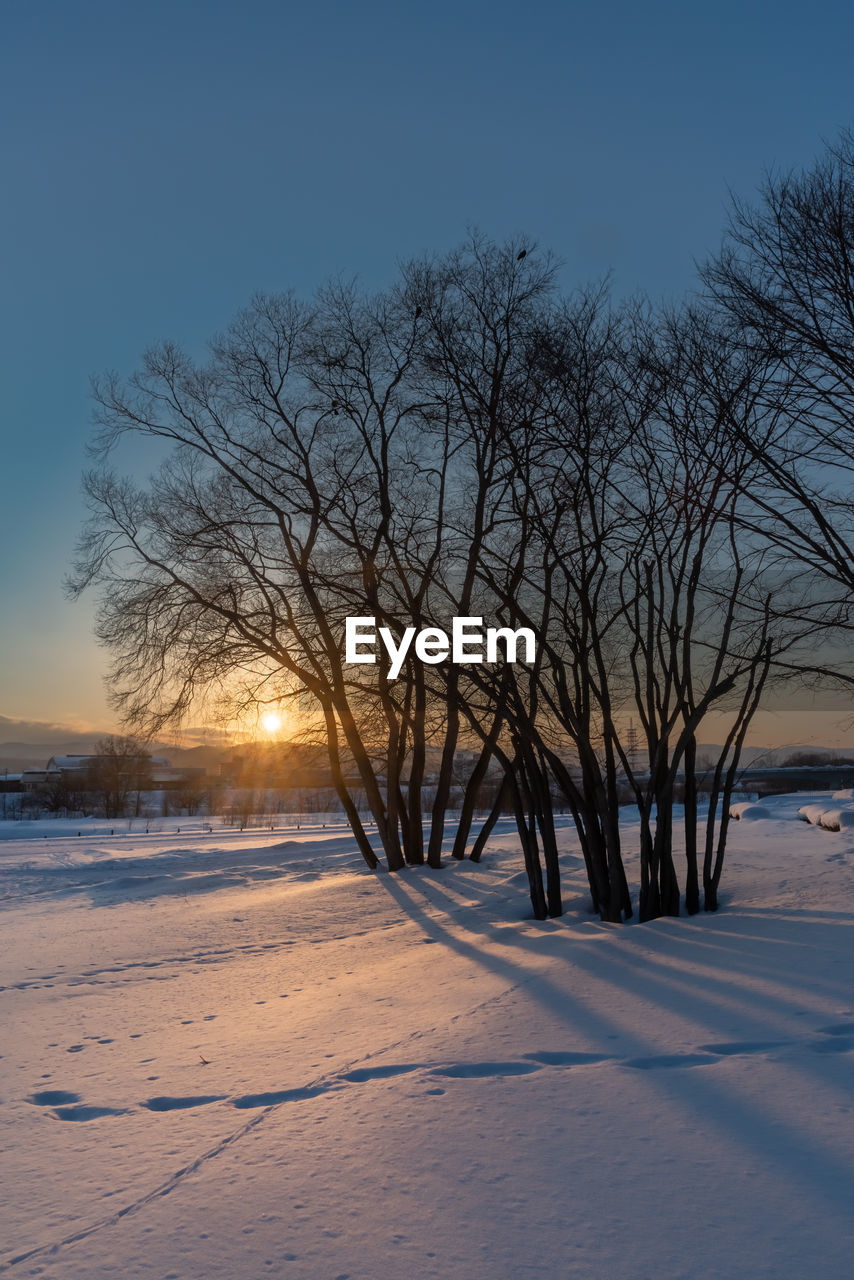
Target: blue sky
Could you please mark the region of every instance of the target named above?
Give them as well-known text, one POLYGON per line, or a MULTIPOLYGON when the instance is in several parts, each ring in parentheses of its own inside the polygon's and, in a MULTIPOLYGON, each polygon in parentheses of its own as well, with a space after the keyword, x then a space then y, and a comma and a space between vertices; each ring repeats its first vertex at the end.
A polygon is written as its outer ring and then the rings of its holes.
POLYGON ((730 190, 750 197, 767 167, 805 164, 854 117, 854 10, 831 3, 526 3, 223 3, 101 3, 4 0, 0 77, 3 141, 2 367, 0 713, 15 718, 110 726, 101 680, 107 658, 91 638, 92 603, 66 603, 60 587, 83 515, 79 479, 90 429, 89 378, 107 367, 130 373, 147 343, 172 336, 197 351, 257 289, 310 291, 332 273, 358 274, 370 286, 389 282, 400 257, 454 246, 472 223, 497 238, 522 230, 561 256, 567 286, 612 273, 616 293, 674 297, 693 285, 693 261, 718 245, 730 190))

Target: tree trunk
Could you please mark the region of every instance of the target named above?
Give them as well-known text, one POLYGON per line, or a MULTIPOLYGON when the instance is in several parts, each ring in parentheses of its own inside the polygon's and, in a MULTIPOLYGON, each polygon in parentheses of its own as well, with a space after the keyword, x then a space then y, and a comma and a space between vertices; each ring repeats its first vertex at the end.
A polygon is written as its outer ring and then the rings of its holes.
POLYGON ((441 852, 444 835, 444 824, 452 782, 454 760, 459 733, 460 715, 457 703, 457 674, 452 666, 448 684, 448 717, 436 791, 431 813, 431 826, 428 847, 428 863, 432 866, 440 865, 441 852))
POLYGON ((541 920, 546 919, 548 915, 538 848, 534 815, 531 809, 530 798, 520 770, 516 770, 512 776, 512 795, 518 831, 522 845, 534 918, 541 920))
POLYGON ((651 800, 647 800, 640 814, 640 859, 641 881, 639 900, 639 921, 644 922, 657 918, 661 915, 660 889, 655 845, 650 825, 651 807, 651 800))
POLYGON ((412 729, 412 756, 409 776, 406 811, 407 817, 407 832, 406 839, 407 861, 411 866, 424 864, 424 840, 422 806, 422 792, 426 753, 425 730, 426 708, 426 691, 423 671, 417 667, 414 677, 414 709, 412 729))
POLYGON ((464 794, 459 823, 451 855, 457 859, 463 859, 477 801, 480 787, 486 775, 492 756, 492 750, 490 745, 485 744, 470 776, 464 794))
POLYGON ((554 752, 548 752, 548 760, 555 778, 570 806, 580 843, 589 885, 593 910, 604 920, 609 918, 611 892, 606 844, 601 823, 601 816, 592 803, 593 785, 590 780, 589 767, 584 772, 583 791, 579 790, 562 761, 554 752))
POLYGON ((685 844, 687 865, 685 893, 686 909, 689 915, 695 914, 700 910, 697 844, 697 812, 696 743, 693 735, 686 744, 684 758, 684 814, 685 844))
POLYGON ((329 704, 323 703, 323 709, 326 726, 328 755, 333 782, 336 793, 343 806, 346 817, 356 839, 360 851, 369 868, 375 870, 379 862, 364 830, 358 810, 345 783, 341 767, 338 745, 338 732, 333 711, 329 704))
POLYGON ((655 850, 654 859, 658 872, 660 903, 660 915, 678 916, 680 907, 680 892, 673 859, 672 839, 673 781, 669 772, 656 794, 656 821, 654 839, 655 850))
POLYGON ((535 816, 542 843, 546 870, 546 886, 548 913, 550 917, 560 917, 563 913, 560 884, 560 871, 558 853, 554 829, 553 811, 549 791, 549 776, 542 759, 538 759, 531 747, 524 745, 520 757, 520 768, 524 769, 530 801, 531 814, 535 816))
POLYGON ((505 775, 500 784, 496 798, 491 810, 480 830, 470 853, 470 859, 475 862, 479 862, 488 839, 496 823, 502 812, 509 793, 509 785, 505 775))
POLYGON ((396 813, 391 822, 378 785, 376 775, 346 699, 342 697, 335 701, 335 709, 340 719, 346 742, 352 754, 365 790, 366 801, 377 826, 389 870, 396 871, 404 868, 405 862, 400 843, 396 813))

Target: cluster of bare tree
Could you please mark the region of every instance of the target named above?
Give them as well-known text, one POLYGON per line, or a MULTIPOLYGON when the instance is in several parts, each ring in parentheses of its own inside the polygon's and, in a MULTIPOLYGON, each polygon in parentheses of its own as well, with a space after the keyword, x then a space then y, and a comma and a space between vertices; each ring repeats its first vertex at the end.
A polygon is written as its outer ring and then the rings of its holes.
POLYGON ((180 718, 203 691, 228 687, 248 704, 310 704, 326 741, 335 789, 369 867, 379 863, 353 795, 364 795, 389 869, 440 860, 460 749, 475 747, 453 838, 453 855, 478 857, 501 808, 515 811, 536 916, 561 914, 561 886, 552 807, 558 795, 574 816, 595 909, 609 922, 632 915, 618 805, 628 786, 640 815, 640 918, 679 913, 680 886, 673 846, 674 797, 685 797, 685 907, 715 909, 726 843, 729 801, 748 727, 769 682, 828 671, 814 656, 818 636, 846 624, 852 583, 850 470, 854 432, 854 146, 846 139, 810 176, 769 181, 759 212, 738 208, 725 250, 707 269, 708 297, 675 315, 610 304, 601 292, 560 297, 552 259, 520 240, 497 246, 476 235, 457 253, 408 264, 393 287, 375 297, 338 283, 304 305, 289 296, 257 297, 199 365, 169 343, 152 349, 129 382, 110 376, 96 387, 103 453, 128 431, 168 441, 174 449, 146 489, 101 468, 86 480, 94 514, 84 536, 73 587, 102 586, 99 637, 112 650, 114 702, 132 728, 151 733, 180 718), (382 646, 372 667, 344 662, 345 618, 368 615, 399 637, 407 626, 449 628, 453 617, 481 617, 493 626, 533 628, 539 641, 534 661, 424 662, 410 653, 395 680, 382 646), (707 810, 696 800, 697 743, 710 714, 722 739, 707 810), (473 814, 484 780, 498 768, 503 778, 492 813, 472 846, 473 814))
POLYGON ((85 768, 62 769, 50 774, 43 790, 32 798, 32 808, 38 807, 52 813, 80 813, 86 816, 99 814, 107 818, 140 816, 142 806, 142 794, 152 786, 151 756, 141 741, 131 736, 107 735, 96 742, 94 753, 88 759, 85 768))

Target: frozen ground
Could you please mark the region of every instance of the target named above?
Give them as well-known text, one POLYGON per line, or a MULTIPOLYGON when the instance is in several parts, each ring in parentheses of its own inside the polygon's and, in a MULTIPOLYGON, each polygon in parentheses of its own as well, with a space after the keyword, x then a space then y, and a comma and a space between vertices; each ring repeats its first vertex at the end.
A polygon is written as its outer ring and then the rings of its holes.
POLYGON ((852 1274, 854 995, 854 830, 826 831, 797 819, 800 806, 847 807, 828 795, 771 800, 733 824, 721 913, 624 927, 604 926, 588 914, 572 833, 563 829, 568 911, 558 922, 531 921, 517 843, 508 826, 497 830, 484 863, 382 876, 368 873, 344 831, 172 833, 52 835, 50 826, 0 844, 2 971, 0 1273, 68 1280, 199 1280, 292 1277, 296 1280, 514 1280, 531 1277, 637 1280, 834 1279, 852 1274))

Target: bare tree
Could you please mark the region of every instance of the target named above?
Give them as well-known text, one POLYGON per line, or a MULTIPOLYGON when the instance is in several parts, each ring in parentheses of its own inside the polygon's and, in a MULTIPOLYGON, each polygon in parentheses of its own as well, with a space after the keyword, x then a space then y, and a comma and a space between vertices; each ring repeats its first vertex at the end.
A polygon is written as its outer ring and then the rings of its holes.
POLYGON ((103 588, 98 634, 114 653, 113 700, 130 725, 150 732, 181 717, 201 691, 231 684, 249 704, 306 693, 314 700, 324 728, 334 784, 368 865, 377 864, 345 774, 351 760, 391 869, 424 860, 421 803, 428 735, 444 734, 427 859, 438 863, 459 727, 454 666, 446 663, 431 705, 423 669, 413 663, 394 681, 384 649, 373 668, 348 668, 343 653, 345 617, 368 614, 394 632, 467 609, 494 490, 506 483, 494 439, 506 384, 518 376, 519 318, 549 283, 551 269, 520 261, 513 245, 500 251, 475 240, 439 267, 412 266, 399 288, 370 300, 341 285, 321 292, 312 307, 284 298, 259 298, 212 347, 210 362, 198 366, 169 343, 148 351, 142 370, 124 384, 112 376, 97 385, 102 450, 128 432, 168 440, 175 450, 146 492, 104 470, 87 479, 93 517, 82 544, 73 590, 97 583, 103 588))
POLYGON ((743 743, 769 674, 772 655, 785 649, 782 614, 774 605, 765 545, 745 536, 738 519, 757 466, 732 427, 756 414, 756 377, 706 315, 687 312, 653 328, 643 323, 635 326, 633 359, 642 369, 631 381, 641 387, 641 404, 650 406, 649 381, 656 387, 652 411, 641 416, 629 450, 633 474, 622 493, 630 539, 621 550, 620 591, 624 606, 634 705, 646 745, 643 775, 619 739, 614 743, 637 801, 641 820, 641 919, 679 912, 680 893, 672 849, 673 808, 677 778, 682 773, 687 864, 685 898, 689 913, 699 910, 696 754, 698 732, 710 712, 731 716, 724 749, 717 763, 704 837, 703 879, 706 909, 715 910, 726 841, 729 799, 743 743))
POLYGON ((641 918, 680 910, 680 890, 673 855, 673 813, 679 778, 686 798, 687 907, 698 910, 701 845, 706 908, 715 908, 726 840, 728 803, 742 745, 773 666, 782 670, 794 642, 767 587, 769 506, 760 483, 769 439, 788 449, 778 398, 766 394, 778 368, 697 314, 655 323, 637 312, 611 309, 603 292, 557 299, 552 261, 521 240, 497 247, 476 234, 456 253, 404 266, 397 286, 371 298, 338 283, 303 306, 289 297, 257 297, 198 365, 169 343, 152 349, 132 379, 105 378, 97 387, 103 454, 126 432, 169 442, 174 449, 146 490, 101 469, 87 479, 93 515, 82 544, 72 590, 101 587, 98 634, 113 654, 113 699, 131 728, 149 733, 179 719, 202 693, 220 689, 245 708, 310 701, 309 732, 324 739, 333 785, 368 866, 379 862, 359 809, 368 806, 388 869, 441 861, 448 811, 461 799, 452 853, 464 857, 483 781, 497 772, 502 780, 471 856, 480 857, 488 831, 505 805, 515 813, 536 917, 564 910, 552 797, 565 797, 579 837, 594 907, 609 922, 632 915, 619 812, 628 790, 640 810, 641 918), (535 656, 465 667, 443 656, 428 664, 408 653, 398 665, 383 643, 370 666, 345 661, 345 619, 369 616, 395 645, 409 631, 478 615, 539 637, 535 656), (714 802, 700 834, 696 779, 697 733, 710 711, 730 710, 732 727, 714 773, 714 802), (628 742, 629 721, 640 722, 645 746, 642 764, 628 742))
POLYGON ((747 351, 761 351, 771 371, 765 390, 765 416, 739 437, 758 463, 766 483, 754 486, 753 522, 794 562, 811 572, 805 583, 813 590, 816 577, 848 594, 854 585, 854 190, 854 135, 846 132, 809 171, 767 175, 757 207, 735 201, 723 250, 704 268, 704 279, 714 301, 731 322, 734 342, 747 351))
POLYGON ((95 752, 85 772, 84 788, 96 801, 107 819, 126 816, 132 794, 137 808, 140 791, 151 787, 151 756, 139 739, 132 736, 108 735, 97 742, 95 752))

